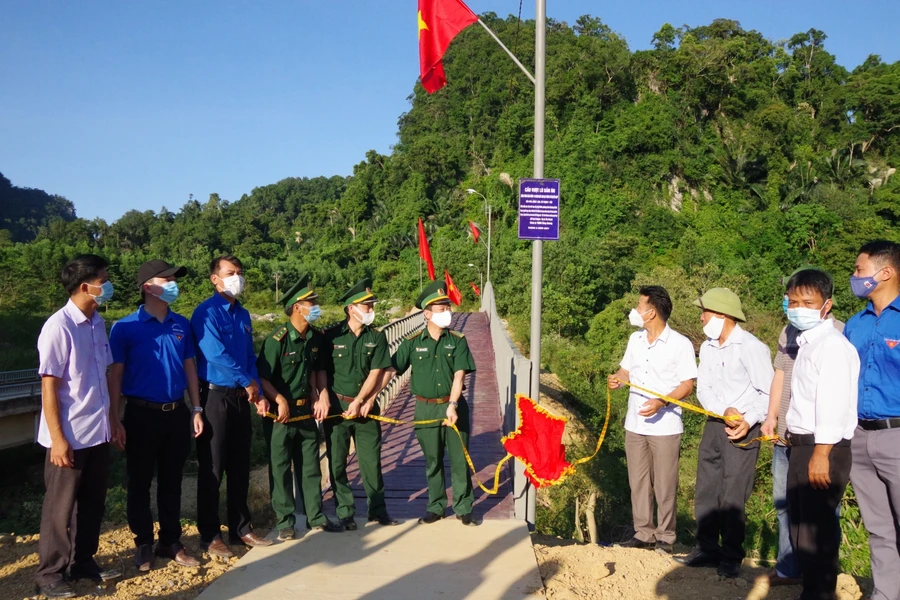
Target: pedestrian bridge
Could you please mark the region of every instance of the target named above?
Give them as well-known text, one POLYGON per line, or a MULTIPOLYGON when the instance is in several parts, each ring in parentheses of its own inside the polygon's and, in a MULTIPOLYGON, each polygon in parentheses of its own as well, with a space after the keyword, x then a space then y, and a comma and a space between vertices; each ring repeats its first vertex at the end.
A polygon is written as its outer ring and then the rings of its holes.
MULTIPOLYGON (((337 534, 300 531, 298 539, 251 550, 229 571, 218 579, 200 596, 201 600, 281 600, 305 598, 350 600, 457 598, 509 599, 530 597, 540 593, 542 586, 529 536, 529 523, 533 523, 533 489, 526 486, 520 464, 509 460, 502 471, 498 493, 490 496, 475 486, 474 514, 480 526, 467 528, 451 516, 432 525, 419 525, 415 520, 426 512, 425 462, 411 426, 384 425, 382 461, 389 514, 404 521, 399 527, 383 527, 358 518, 359 530, 337 534)), ((465 393, 471 412, 470 453, 480 479, 490 487, 497 464, 506 455, 499 438, 516 427, 515 393, 529 394, 531 366, 513 347, 496 312, 490 282, 485 287, 481 312, 456 314, 453 327, 466 334, 478 371, 467 377, 465 393)), ((385 417, 412 421, 415 400, 408 390, 408 374, 384 391, 380 400, 385 417)), ((424 327, 421 312, 395 322, 385 328, 393 352, 403 337, 424 327)), ((357 515, 366 515, 365 495, 354 459, 349 471, 357 503, 357 515)), ((326 490, 326 509, 334 518, 334 504, 326 490)), ((449 461, 444 461, 449 485, 449 461)))

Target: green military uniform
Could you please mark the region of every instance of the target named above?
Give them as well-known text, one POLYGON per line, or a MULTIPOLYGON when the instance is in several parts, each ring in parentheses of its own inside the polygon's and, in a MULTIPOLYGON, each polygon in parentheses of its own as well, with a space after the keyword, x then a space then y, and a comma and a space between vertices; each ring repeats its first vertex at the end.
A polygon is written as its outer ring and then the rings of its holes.
MULTIPOLYGON (((455 372, 472 373, 476 368, 464 334, 445 328, 436 341, 425 328, 423 332, 410 336, 400 344, 394 357, 394 367, 399 375, 411 368, 410 390, 417 397, 414 418, 418 420, 445 419, 455 372)), ((426 459, 426 475, 429 497, 428 512, 443 516, 447 502, 443 462, 445 445, 450 456, 453 509, 458 516, 471 515, 474 498, 471 480, 459 436, 451 429, 436 423, 431 425, 416 425, 416 435, 426 459)), ((447 302, 445 282, 438 280, 427 286, 416 302, 417 307, 424 309, 431 304, 447 302)), ((457 408, 458 420, 457 425, 464 445, 468 446, 469 432, 469 409, 466 399, 461 396, 457 408)))
MULTIPOLYGON (((315 419, 308 419, 285 424, 279 423, 270 424, 270 487, 273 508, 277 519, 276 529, 294 528, 295 522, 295 507, 292 465, 300 474, 299 480, 309 528, 324 524, 327 520, 322 511, 318 432, 315 419)), ((314 372, 324 370, 322 355, 324 337, 317 330, 309 328, 304 336, 289 322, 276 328, 265 340, 257 360, 257 366, 260 378, 268 380, 279 393, 289 400, 290 418, 312 414, 311 381, 314 372)), ((307 278, 303 278, 281 300, 282 305, 291 306, 298 301, 317 297, 307 286, 307 278)), ((271 411, 277 413, 277 407, 272 406, 271 411)))
MULTIPOLYGON (((347 474, 347 463, 350 447, 350 439, 354 439, 358 464, 368 503, 368 519, 387 517, 381 461, 381 447, 382 435, 380 423, 370 418, 340 419, 331 429, 329 448, 330 464, 338 517, 342 520, 355 517, 355 502, 347 474)), ((343 414, 359 393, 372 370, 389 368, 392 364, 389 347, 385 334, 370 326, 364 325, 358 336, 350 329, 349 322, 345 321, 324 331, 325 345, 323 350, 333 407, 343 414)), ((359 303, 374 303, 376 297, 370 292, 371 280, 364 279, 351 288, 339 301, 346 307, 359 303)), ((379 415, 377 403, 368 414, 379 415)), ((379 391, 376 386, 372 394, 379 391)), ((348 319, 356 318, 348 314, 348 319)))

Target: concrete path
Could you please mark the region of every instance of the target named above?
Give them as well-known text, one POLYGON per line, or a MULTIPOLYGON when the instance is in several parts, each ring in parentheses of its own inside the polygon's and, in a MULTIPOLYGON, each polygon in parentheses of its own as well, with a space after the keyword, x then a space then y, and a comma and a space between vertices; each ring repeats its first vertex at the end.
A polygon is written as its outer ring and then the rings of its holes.
POLYGON ((319 531, 307 532, 298 539, 252 550, 233 568, 218 579, 200 596, 200 600, 349 600, 464 599, 515 599, 541 597, 542 584, 525 522, 510 520, 487 520, 477 527, 465 527, 452 518, 430 525, 419 525, 412 519, 395 528, 361 523, 358 531, 334 534, 319 531))

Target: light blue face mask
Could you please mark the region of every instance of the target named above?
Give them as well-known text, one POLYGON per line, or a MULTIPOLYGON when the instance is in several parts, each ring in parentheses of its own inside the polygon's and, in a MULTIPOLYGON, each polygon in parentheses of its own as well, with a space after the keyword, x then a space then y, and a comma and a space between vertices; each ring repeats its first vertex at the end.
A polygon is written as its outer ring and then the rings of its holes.
POLYGON ((177 300, 180 291, 177 282, 173 281, 168 281, 160 286, 164 292, 158 298, 169 305, 177 300))
POLYGON ((96 296, 88 292, 94 299, 98 305, 102 305, 112 299, 114 292, 113 284, 108 280, 99 286, 92 284, 86 284, 91 287, 99 287, 101 290, 101 294, 96 296))
POLYGON ((821 315, 821 309, 814 309, 801 307, 787 309, 787 317, 790 323, 796 328, 801 331, 806 331, 822 323, 824 319, 821 315))
POLYGON ((309 315, 304 315, 307 322, 312 323, 320 318, 321 314, 321 310, 318 305, 314 305, 309 308, 309 315))
POLYGON ((783 299, 782 308, 782 309, 786 316, 787 314, 789 304, 789 300, 787 295, 785 295, 783 299))

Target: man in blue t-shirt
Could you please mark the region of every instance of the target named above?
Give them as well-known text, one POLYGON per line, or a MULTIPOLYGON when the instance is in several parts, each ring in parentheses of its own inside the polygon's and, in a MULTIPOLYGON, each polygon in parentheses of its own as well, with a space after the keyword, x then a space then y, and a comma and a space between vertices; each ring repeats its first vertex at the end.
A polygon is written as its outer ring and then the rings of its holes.
POLYGON ((134 562, 139 571, 149 571, 153 566, 154 556, 168 557, 184 567, 196 567, 200 563, 187 552, 180 540, 182 532, 180 520, 182 470, 189 452, 191 435, 199 436, 204 428, 196 368, 194 361, 195 350, 188 320, 170 309, 169 305, 177 299, 179 292, 176 278, 186 274, 185 267, 172 266, 161 260, 150 260, 138 269, 137 282, 143 302, 138 310, 115 323, 109 336, 113 362, 110 369, 109 387, 115 415, 120 414, 120 402, 125 402, 125 416, 127 471, 127 519, 137 547, 134 562), (154 538, 150 491, 154 471, 158 471, 157 500, 160 526, 158 544, 152 548, 154 538), (189 411, 184 401, 186 390, 193 408, 189 411))
POLYGON ((881 240, 864 244, 860 250, 850 282, 854 295, 869 300, 868 305, 847 322, 844 334, 857 349, 861 362, 858 383, 858 426, 851 441, 852 455, 851 480, 865 525, 869 533, 872 572, 875 585, 871 598, 875 600, 894 600, 900 597, 900 535, 900 470, 898 466, 897 449, 900 444, 900 321, 900 244, 881 240))
POLYGON ((227 521, 230 543, 251 546, 267 546, 273 543, 253 533, 248 503, 252 426, 249 404, 255 404, 257 414, 266 414, 269 402, 260 394, 250 315, 237 299, 244 287, 242 262, 231 254, 214 258, 210 265, 210 280, 216 292, 196 308, 191 318, 191 325, 197 350, 197 362, 201 401, 204 411, 205 431, 197 438, 198 476, 197 517, 201 549, 216 557, 228 558, 234 555, 221 538, 219 514, 219 487, 227 473, 227 521))

